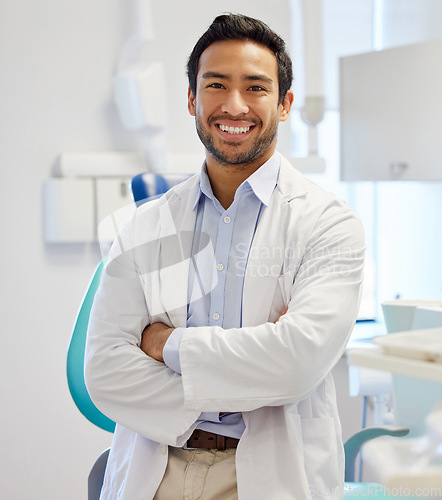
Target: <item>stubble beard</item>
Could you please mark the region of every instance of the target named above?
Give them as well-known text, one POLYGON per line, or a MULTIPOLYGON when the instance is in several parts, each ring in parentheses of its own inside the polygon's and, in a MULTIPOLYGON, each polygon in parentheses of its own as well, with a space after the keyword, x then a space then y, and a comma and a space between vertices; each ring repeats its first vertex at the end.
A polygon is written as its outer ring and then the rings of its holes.
MULTIPOLYGON (((223 151, 215 146, 212 135, 203 126, 197 114, 195 120, 197 133, 203 145, 213 158, 219 163, 226 166, 233 166, 246 168, 251 164, 262 158, 271 146, 277 134, 278 123, 276 119, 269 129, 261 136, 257 138, 248 150, 235 152, 235 151, 223 151)), ((236 141, 223 141, 227 147, 238 148, 243 145, 236 141)), ((255 126, 262 126, 262 121, 256 121, 255 126)), ((216 117, 209 119, 209 125, 214 121, 216 121, 216 117)))

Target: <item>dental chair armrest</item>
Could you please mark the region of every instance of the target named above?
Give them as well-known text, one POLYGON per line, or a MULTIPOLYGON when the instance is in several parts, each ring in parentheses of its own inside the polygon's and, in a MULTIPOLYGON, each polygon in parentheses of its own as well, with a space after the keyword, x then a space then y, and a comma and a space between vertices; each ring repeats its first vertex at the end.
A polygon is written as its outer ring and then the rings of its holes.
POLYGON ((409 433, 409 429, 401 426, 387 425, 383 426, 379 426, 366 428, 358 432, 348 439, 344 445, 345 455, 345 481, 350 482, 354 482, 355 472, 355 460, 363 444, 372 439, 385 435, 398 437, 407 435, 409 433))

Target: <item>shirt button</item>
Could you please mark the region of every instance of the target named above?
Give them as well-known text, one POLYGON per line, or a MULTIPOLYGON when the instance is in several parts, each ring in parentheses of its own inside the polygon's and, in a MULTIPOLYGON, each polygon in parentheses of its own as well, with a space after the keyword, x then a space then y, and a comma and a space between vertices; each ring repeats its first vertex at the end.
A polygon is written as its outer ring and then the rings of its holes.
POLYGON ((222 265, 221 263, 217 265, 217 269, 218 271, 222 271, 224 268, 223 263, 222 265))
POLYGON ((225 216, 224 219, 224 221, 227 225, 231 220, 229 216, 225 216))
POLYGON ((218 313, 214 313, 212 317, 213 317, 214 320, 219 320, 220 316, 218 313))

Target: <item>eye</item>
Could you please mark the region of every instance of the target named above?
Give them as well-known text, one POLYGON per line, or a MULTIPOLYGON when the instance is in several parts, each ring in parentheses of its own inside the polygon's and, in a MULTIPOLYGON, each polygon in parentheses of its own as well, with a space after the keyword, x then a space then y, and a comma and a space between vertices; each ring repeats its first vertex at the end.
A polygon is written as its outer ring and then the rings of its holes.
POLYGON ((254 92, 264 91, 267 90, 262 87, 257 85, 253 85, 255 86, 250 87, 249 91, 250 90, 254 92))
POLYGON ((217 82, 213 83, 212 83, 207 86, 209 88, 222 89, 223 87, 223 85, 219 83, 215 83, 217 82))

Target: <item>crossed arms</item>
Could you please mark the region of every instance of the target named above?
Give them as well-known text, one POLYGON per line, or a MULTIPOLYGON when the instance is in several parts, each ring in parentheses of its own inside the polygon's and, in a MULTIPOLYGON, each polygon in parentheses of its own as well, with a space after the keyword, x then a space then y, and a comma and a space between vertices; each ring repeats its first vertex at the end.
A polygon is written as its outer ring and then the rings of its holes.
MULTIPOLYGON (((161 362, 164 343, 176 325, 166 324, 167 315, 151 318, 146 307, 146 298, 138 270, 130 253, 106 268, 92 311, 85 360, 85 376, 88 389, 95 404, 113 420, 153 440, 173 445, 180 445, 180 437, 193 426, 202 411, 250 411, 265 406, 275 406, 298 402, 317 387, 341 356, 357 314, 362 276, 364 247, 360 223, 354 217, 339 213, 321 225, 314 237, 314 243, 307 249, 288 294, 288 310, 277 322, 224 330, 219 327, 186 327, 180 345, 181 377, 161 362)), ((284 305, 282 301, 277 305, 281 310, 284 305)))
MULTIPOLYGON (((174 330, 163 323, 154 323, 149 325, 143 330, 140 348, 145 354, 158 361, 164 363, 163 352, 164 347, 169 337, 174 330)), ((279 320, 287 311, 289 307, 285 307, 275 322, 279 320)))

